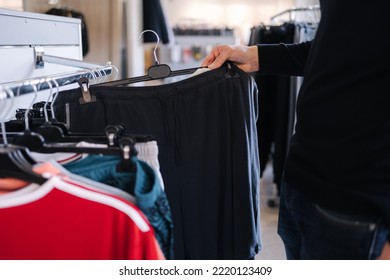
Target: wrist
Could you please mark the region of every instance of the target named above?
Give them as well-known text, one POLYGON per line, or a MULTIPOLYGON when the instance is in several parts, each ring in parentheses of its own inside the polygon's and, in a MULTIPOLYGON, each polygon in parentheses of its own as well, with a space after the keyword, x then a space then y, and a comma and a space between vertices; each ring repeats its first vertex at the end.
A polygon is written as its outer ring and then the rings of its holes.
POLYGON ((250 63, 251 67, 250 65, 251 71, 249 72, 254 72, 259 71, 259 62, 258 47, 256 46, 250 46, 249 49, 249 57, 251 58, 250 63))

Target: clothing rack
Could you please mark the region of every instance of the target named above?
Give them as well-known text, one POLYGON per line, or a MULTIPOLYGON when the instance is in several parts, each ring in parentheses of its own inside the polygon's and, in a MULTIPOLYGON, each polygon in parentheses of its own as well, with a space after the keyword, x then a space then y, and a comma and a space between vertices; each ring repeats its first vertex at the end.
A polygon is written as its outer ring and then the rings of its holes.
POLYGON ((277 21, 280 17, 288 15, 288 21, 294 21, 294 15, 298 12, 316 12, 320 10, 320 6, 318 5, 310 5, 312 6, 298 7, 293 7, 276 14, 270 18, 272 22, 273 21, 277 21))
MULTIPOLYGON (((257 75, 255 78, 260 90, 263 94, 259 98, 259 120, 257 124, 257 129, 262 132, 259 136, 259 149, 261 168, 262 174, 266 168, 268 162, 272 154, 273 184, 268 192, 273 194, 274 198, 271 197, 267 202, 268 206, 275 207, 277 204, 286 157, 289 149, 290 141, 295 129, 295 123, 296 101, 300 87, 303 81, 303 77, 292 76, 264 75, 257 75)), ((295 7, 285 10, 270 17, 270 24, 262 24, 252 27, 250 36, 249 45, 266 44, 277 44, 281 43, 288 44, 301 43, 305 41, 309 41, 314 38, 320 19, 321 12, 319 4, 314 6, 295 7)))
POLYGON ((109 61, 106 65, 101 65, 89 63, 78 60, 50 55, 45 55, 42 48, 35 48, 35 62, 36 68, 43 68, 45 63, 51 63, 81 68, 71 72, 59 74, 36 77, 27 79, 14 81, 6 83, 0 83, 0 89, 5 88, 10 90, 17 96, 28 93, 34 92, 33 85, 37 86, 41 91, 49 88, 48 82, 52 83, 52 85, 64 86, 78 82, 80 78, 84 77, 93 81, 102 77, 110 75, 113 67, 109 61))

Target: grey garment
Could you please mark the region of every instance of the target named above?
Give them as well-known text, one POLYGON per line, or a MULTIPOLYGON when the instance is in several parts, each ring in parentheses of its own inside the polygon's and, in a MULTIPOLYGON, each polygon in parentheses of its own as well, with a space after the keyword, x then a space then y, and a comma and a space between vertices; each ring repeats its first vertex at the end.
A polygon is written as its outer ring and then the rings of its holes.
POLYGON ((160 170, 160 166, 158 158, 158 148, 157 141, 147 141, 149 142, 141 143, 137 143, 136 142, 135 147, 138 153, 137 158, 145 162, 151 166, 155 172, 160 184, 161 187, 164 191, 164 184, 162 176, 160 170))

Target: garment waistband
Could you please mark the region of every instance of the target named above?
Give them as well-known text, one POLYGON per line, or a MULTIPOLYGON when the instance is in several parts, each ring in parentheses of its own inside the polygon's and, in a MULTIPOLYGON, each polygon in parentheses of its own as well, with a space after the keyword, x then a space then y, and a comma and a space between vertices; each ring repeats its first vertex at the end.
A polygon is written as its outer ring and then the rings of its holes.
POLYGON ((142 143, 137 143, 136 142, 135 147, 138 153, 138 157, 146 158, 151 159, 156 159, 158 156, 158 150, 157 141, 148 141, 150 142, 142 143))
MULTIPOLYGON (((203 73, 199 75, 193 76, 183 80, 171 83, 157 85, 145 86, 106 86, 97 84, 90 86, 90 93, 97 96, 97 98, 115 100, 132 100, 163 99, 173 98, 182 94, 188 95, 192 92, 199 93, 199 89, 206 87, 209 89, 213 85, 219 85, 223 86, 227 78, 239 78, 245 77, 252 78, 252 77, 235 66, 221 66, 223 67, 203 73)), ((80 89, 78 88, 61 92, 56 101, 57 104, 74 103, 79 103, 80 96, 80 89)))

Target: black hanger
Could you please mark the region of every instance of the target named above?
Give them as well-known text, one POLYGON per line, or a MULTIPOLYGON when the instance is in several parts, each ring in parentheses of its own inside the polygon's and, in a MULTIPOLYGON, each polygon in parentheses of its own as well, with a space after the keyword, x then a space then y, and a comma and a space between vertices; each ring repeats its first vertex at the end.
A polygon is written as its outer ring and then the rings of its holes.
MULTIPOLYGON (((28 128, 21 133, 14 135, 11 139, 12 143, 15 145, 26 147, 30 150, 35 152, 44 153, 56 153, 60 152, 77 153, 103 154, 110 155, 120 155, 120 150, 118 146, 98 147, 78 147, 75 145, 66 144, 58 142, 47 143, 42 135, 38 133, 30 131, 28 128)), ((89 140, 84 137, 81 141, 79 136, 76 142, 75 140, 74 143, 89 140)), ((102 140, 101 144, 108 144, 103 142, 103 138, 107 141, 107 136, 101 136, 102 140)), ((91 137, 92 140, 95 137, 91 137)), ((94 136, 97 137, 101 138, 99 136, 94 136)))
MULTIPOLYGON (((106 126, 105 131, 101 133, 70 133, 65 124, 57 121, 55 117, 54 109, 53 105, 59 92, 59 87, 57 82, 53 80, 57 87, 57 93, 50 104, 49 100, 53 97, 53 89, 50 81, 46 80, 45 83, 47 83, 50 89, 50 93, 47 102, 44 101, 32 104, 34 108, 40 107, 40 111, 43 111, 45 120, 43 124, 35 128, 33 133, 30 131, 25 131, 24 138, 20 138, 16 141, 22 141, 26 146, 25 142, 31 142, 30 147, 32 149, 44 148, 45 144, 66 143, 72 143, 84 141, 93 143, 106 144, 110 147, 118 146, 118 140, 124 133, 125 129, 124 125, 120 124, 110 125, 106 126), (51 108, 51 119, 49 118, 48 109, 49 103, 51 108), (42 147, 42 139, 39 137, 42 136, 44 143, 42 147)), ((138 141, 136 142, 144 142, 149 141, 153 137, 140 135, 135 136, 131 135, 126 135, 129 137, 136 137, 138 141)), ((25 111, 23 116, 29 118, 30 112, 25 111)), ((14 135, 12 136, 18 136, 18 134, 14 135)))
MULTIPOLYGON (((6 136, 9 141, 15 144, 25 145, 35 150, 46 147, 54 148, 60 144, 65 145, 65 143, 69 144, 73 143, 86 142, 98 144, 105 144, 111 147, 118 146, 118 140, 122 137, 128 137, 133 139, 137 143, 144 143, 157 140, 152 135, 130 134, 125 133, 125 129, 122 124, 110 125, 106 126, 104 132, 100 133, 74 133, 68 132, 66 126, 62 130, 61 125, 65 125, 60 122, 56 123, 50 122, 50 124, 46 123, 35 129, 33 132, 29 130, 24 130, 17 132, 7 133, 6 136), (56 124, 60 125, 58 128, 56 124)), ((64 152, 74 150, 70 145, 66 146, 62 146, 61 149, 64 152)))
MULTIPOLYGON (((50 153, 65 152, 74 153, 93 154, 116 155, 123 157, 123 154, 126 154, 126 150, 130 150, 135 151, 134 145, 129 143, 134 143, 134 141, 127 140, 126 145, 119 145, 115 146, 115 139, 119 138, 118 136, 123 130, 118 126, 108 126, 105 137, 114 140, 109 142, 109 146, 100 148, 101 147, 81 147, 66 145, 59 143, 47 143, 42 135, 38 133, 31 131, 29 127, 28 112, 29 108, 25 112, 25 130, 20 134, 14 135, 11 142, 15 145, 27 148, 31 151, 42 153, 50 153)), ((35 94, 33 102, 35 101, 38 92, 37 87, 33 85, 34 92, 35 94)), ((3 133, 3 138, 6 139, 5 130, 3 133)))
POLYGON ((43 137, 36 133, 26 130, 22 135, 18 135, 13 138, 13 143, 17 145, 22 145, 28 147, 29 150, 41 153, 54 153, 59 152, 70 153, 91 154, 114 155, 120 156, 121 160, 120 164, 118 166, 118 171, 124 172, 127 171, 134 171, 135 167, 131 159, 132 157, 137 155, 137 152, 135 148, 135 140, 129 137, 122 137, 118 139, 116 136, 111 139, 117 139, 117 146, 99 147, 81 147, 64 145, 54 144, 46 144, 43 137))
POLYGON ((117 171, 120 172, 135 172, 136 170, 136 165, 133 163, 132 158, 136 156, 138 154, 135 148, 135 142, 132 138, 124 137, 120 139, 119 140, 119 146, 121 150, 121 159, 120 163, 116 166, 117 171))
MULTIPOLYGON (((118 145, 116 147, 115 145, 106 147, 82 147, 63 145, 57 143, 55 144, 46 144, 43 137, 41 135, 32 132, 26 129, 23 134, 14 136, 13 140, 13 144, 27 147, 29 150, 41 153, 55 153, 59 152, 70 153, 91 154, 114 155, 120 156, 121 160, 120 164, 117 166, 118 171, 124 172, 129 171, 131 172, 135 170, 135 166, 132 161, 132 157, 137 155, 135 147, 135 142, 132 138, 128 137, 122 137, 117 140, 118 145)), ((111 139, 117 139, 116 135, 111 139)))
POLYGON ((40 135, 44 138, 46 142, 50 143, 58 141, 63 138, 64 138, 64 131, 67 131, 66 126, 65 128, 61 126, 53 124, 49 119, 47 113, 47 104, 46 102, 44 107, 45 117, 45 122, 41 125, 35 128, 34 132, 40 135))
MULTIPOLYGON (((51 103, 51 110, 52 118, 50 121, 52 125, 58 126, 62 129, 63 133, 63 137, 58 142, 78 142, 83 141, 95 143, 106 143, 110 147, 114 146, 118 146, 118 139, 124 136, 133 139, 138 143, 144 142, 155 141, 156 139, 151 135, 137 135, 129 134, 125 133, 125 125, 118 123, 120 124, 107 125, 105 128, 104 133, 91 133, 69 132, 66 125, 63 123, 58 121, 55 116, 54 105, 55 101, 58 96, 59 92, 59 88, 58 83, 54 80, 57 90, 56 94, 53 99, 51 103)), ((88 80, 82 79, 78 82, 83 91, 88 91, 88 80), (83 83, 87 83, 84 85, 87 87, 84 87, 83 83)), ((91 100, 96 100, 92 95, 91 100)), ((85 97, 83 93, 83 98, 85 97)))
POLYGON ((47 179, 33 172, 31 163, 25 158, 29 151, 26 148, 8 145, 0 148, 0 177, 5 178, 10 177, 19 179, 28 182, 40 184, 40 185, 47 181, 47 179))
POLYGON ((85 140, 84 138, 74 137, 69 137, 69 133, 67 128, 65 124, 57 121, 55 118, 55 116, 53 104, 59 92, 59 87, 58 83, 54 80, 53 81, 56 85, 57 89, 57 93, 53 99, 51 103, 49 102, 53 96, 53 88, 50 80, 45 80, 45 82, 39 85, 44 85, 45 83, 49 86, 50 90, 49 96, 47 102, 44 101, 33 104, 33 108, 38 106, 41 107, 44 113, 45 122, 39 126, 34 129, 34 133, 41 135, 47 143, 74 142, 79 142, 85 140), (51 109, 51 114, 53 116, 49 119, 47 107, 49 106, 50 103, 51 109))
POLYGON ((192 74, 197 70, 203 68, 207 68, 206 66, 204 67, 186 68, 188 69, 174 70, 172 71, 169 66, 170 65, 164 64, 156 64, 149 67, 147 75, 140 76, 123 79, 102 83, 97 84, 93 86, 119 86, 146 81, 154 80, 183 75, 187 75, 192 74))
POLYGON ((153 52, 155 61, 155 64, 149 67, 146 75, 134 77, 118 80, 108 82, 100 83, 93 86, 118 86, 147 81, 166 78, 171 77, 183 75, 188 75, 192 74, 197 70, 203 68, 207 68, 207 66, 201 67, 190 68, 172 71, 169 65, 165 64, 160 64, 157 58, 156 52, 159 42, 159 36, 155 31, 151 30, 145 30, 140 34, 140 38, 144 32, 151 32, 155 34, 157 38, 157 42, 153 52))

